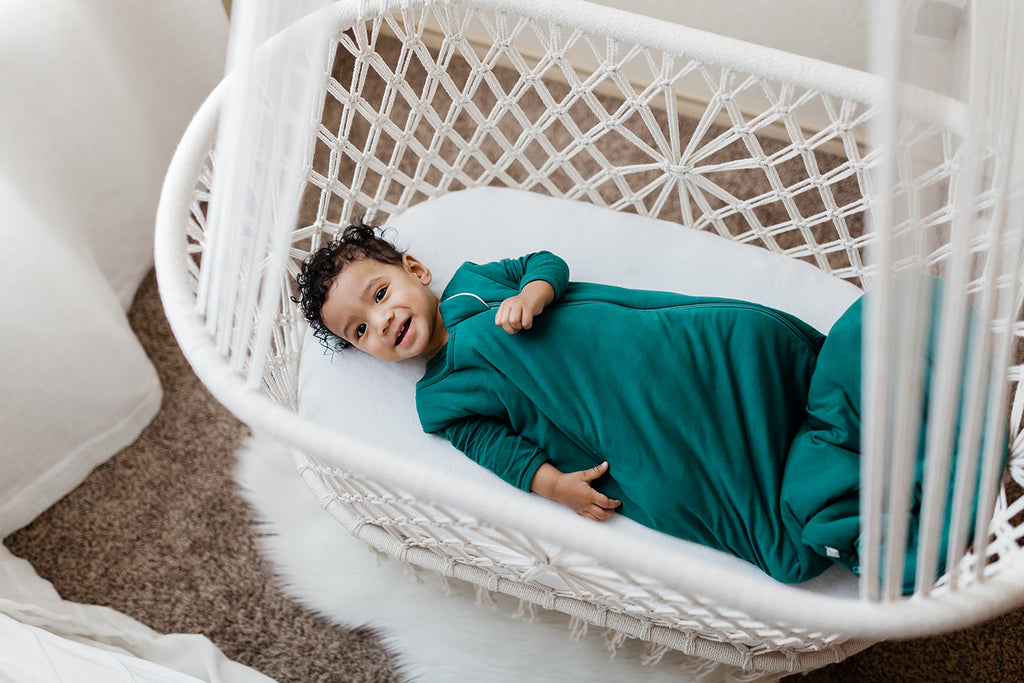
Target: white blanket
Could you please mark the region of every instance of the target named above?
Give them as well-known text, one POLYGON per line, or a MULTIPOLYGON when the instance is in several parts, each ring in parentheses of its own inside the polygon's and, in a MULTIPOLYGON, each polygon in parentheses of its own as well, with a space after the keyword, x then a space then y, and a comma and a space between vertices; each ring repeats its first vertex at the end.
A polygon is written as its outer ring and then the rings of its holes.
POLYGON ((0 545, 0 681, 65 681, 77 683, 149 683, 272 683, 270 678, 228 659, 204 636, 188 634, 162 635, 123 614, 106 607, 63 601, 51 584, 39 577, 28 563, 12 555, 4 546, 0 545))

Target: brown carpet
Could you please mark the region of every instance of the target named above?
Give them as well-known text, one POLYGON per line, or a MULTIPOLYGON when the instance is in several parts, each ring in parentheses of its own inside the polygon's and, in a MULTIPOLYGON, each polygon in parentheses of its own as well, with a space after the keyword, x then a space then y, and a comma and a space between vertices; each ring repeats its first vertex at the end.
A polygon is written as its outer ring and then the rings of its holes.
MULTIPOLYGON (((164 403, 157 417, 137 441, 93 472, 81 486, 5 542, 13 553, 26 559, 68 600, 111 606, 163 632, 196 632, 205 634, 229 656, 285 683, 323 681, 397 681, 392 659, 370 632, 348 630, 329 624, 283 596, 256 549, 252 519, 233 482, 234 452, 248 429, 209 395, 180 353, 167 324, 152 275, 144 283, 130 312, 131 323, 157 368, 164 388, 164 403)), ((1024 609, 974 628, 937 638, 879 644, 848 660, 807 675, 803 680, 817 683, 847 681, 1017 681, 1024 678, 1024 609)))
MULTIPOLYGON (((352 631, 329 624, 284 597, 256 549, 252 520, 233 483, 234 452, 248 429, 218 404, 195 377, 170 334, 152 274, 141 287, 129 316, 133 327, 156 366, 165 391, 162 410, 138 441, 97 469, 79 488, 4 543, 17 555, 26 559, 68 600, 111 606, 163 632, 196 632, 206 634, 229 656, 283 682, 397 680, 393 660, 370 631, 352 631)), ((1017 681, 1024 677, 1024 609, 983 625, 945 637, 880 644, 846 661, 807 675, 806 681, 1017 681)), ((752 196, 762 190, 749 187, 735 189, 737 196, 752 196)), ((723 159, 743 150, 723 150, 723 159)))

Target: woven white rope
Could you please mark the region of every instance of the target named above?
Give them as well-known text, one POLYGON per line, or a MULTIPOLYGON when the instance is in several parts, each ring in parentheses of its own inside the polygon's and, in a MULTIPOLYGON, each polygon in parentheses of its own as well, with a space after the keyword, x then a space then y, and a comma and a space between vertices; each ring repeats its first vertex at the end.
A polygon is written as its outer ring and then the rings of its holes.
POLYGON ((320 107, 315 106, 325 75, 330 31, 314 23, 296 21, 327 4, 327 0, 300 0, 283 4, 264 0, 240 0, 234 5, 227 73, 237 72, 222 106, 217 144, 219 171, 211 182, 208 221, 205 226, 204 265, 198 272, 197 309, 205 316, 206 328, 234 370, 247 373, 251 386, 258 386, 275 373, 265 373, 264 364, 273 354, 270 347, 291 346, 296 340, 281 338, 281 326, 266 322, 282 310, 281 287, 292 232, 297 216, 320 107), (278 42, 272 58, 259 58, 255 52, 287 26, 292 26, 293 39, 278 42))
MULTIPOLYGON (((973 392, 988 409, 980 428, 989 434, 1010 415, 1011 473, 1022 480, 1024 399, 1020 366, 1000 371, 1022 337, 1020 235, 1009 227, 1023 224, 1019 193, 987 181, 966 205, 952 201, 964 186, 964 113, 941 97, 911 98, 911 118, 890 127, 898 142, 881 148, 870 145, 881 82, 855 72, 574 1, 377 2, 333 6, 312 19, 333 29, 332 67, 317 96, 320 109, 305 200, 309 215, 289 234, 283 275, 253 259, 246 286, 275 293, 260 299, 267 307, 216 315, 232 342, 225 348, 197 298, 212 263, 206 209, 221 153, 211 154, 223 85, 199 112, 170 168, 158 218, 157 273, 169 319, 188 358, 214 394, 245 421, 308 454, 300 470, 323 503, 348 529, 389 556, 575 617, 578 629, 590 623, 654 643, 761 671, 803 670, 842 658, 874 638, 915 635, 968 625, 1024 598, 1019 500, 996 497, 974 547, 934 589, 922 585, 915 600, 881 599, 895 583, 872 577, 868 601, 839 600, 709 567, 632 539, 610 536, 597 525, 552 526, 541 507, 488 492, 301 419, 295 414, 299 325, 289 294, 298 263, 340 227, 361 216, 378 223, 418 202, 461 188, 495 183, 663 218, 808 261, 829 273, 878 288, 893 271, 921 269, 945 274, 969 264, 956 284, 981 308, 991 375, 973 392), (884 210, 888 201, 892 235, 928 249, 893 249, 887 259, 870 261, 865 253, 877 236, 863 227, 864 213, 884 210), (957 215, 984 213, 1003 238, 957 227, 957 215), (269 343, 259 349, 246 334, 231 337, 236 322, 246 330, 270 328, 269 343), (249 364, 230 361, 259 351, 262 383, 251 384, 249 364), (693 120, 679 116, 684 101, 691 107, 696 93, 707 105, 693 120), (744 193, 728 178, 738 172, 758 180, 744 193), (811 110, 828 121, 813 131, 804 125, 811 110), (880 184, 877 168, 891 175, 880 184)), ((881 514, 885 468, 870 471, 876 497, 863 507, 881 514)), ((1022 154, 1017 153, 998 179, 1019 178, 1022 154)), ((932 527, 940 504, 932 495, 925 518, 932 527)), ((875 534, 873 567, 879 567, 880 524, 875 534)), ((973 461, 982 468, 995 466, 991 453, 973 461)), ((937 548, 930 541, 921 546, 928 562, 937 548)), ((881 440, 875 452, 897 454, 881 440)), ((982 170, 996 162, 982 153, 982 170)))
MULTIPOLYGON (((968 85, 967 127, 960 137, 943 136, 943 152, 954 172, 941 192, 931 188, 932 174, 916 171, 929 151, 899 154, 907 130, 921 129, 915 91, 906 91, 906 80, 925 75, 954 92, 961 86, 955 75, 927 73, 911 49, 915 17, 909 4, 879 2, 874 5, 878 63, 889 72, 890 93, 875 124, 886 155, 875 171, 881 193, 874 215, 872 253, 878 266, 875 305, 869 308, 866 430, 869 440, 863 464, 862 510, 866 510, 862 587, 867 598, 895 599, 902 593, 904 549, 912 529, 907 526, 912 477, 924 391, 923 354, 932 324, 938 329, 934 377, 928 401, 927 455, 916 581, 918 595, 930 592, 940 558, 947 567, 961 566, 969 537, 975 536, 974 555, 983 556, 1004 446, 1000 437, 1007 410, 1008 377, 1014 343, 1007 321, 1018 315, 1021 229, 1005 219, 1024 178, 1013 171, 1021 92, 1014 68, 1021 56, 1014 32, 1024 28, 1014 3, 978 2, 968 23, 972 53, 969 73, 962 75, 968 85), (930 315, 934 293, 920 279, 897 282, 894 275, 898 272, 941 275, 947 283, 937 320, 930 315), (946 557, 939 558, 947 504, 951 506, 946 557), (955 491, 946 499, 953 453, 957 453, 955 491), (931 232, 937 226, 949 233, 939 246, 931 232), (974 493, 979 475, 985 484, 974 493)), ((973 563, 978 577, 984 563, 973 563)))
MULTIPOLYGON (((688 59, 635 46, 619 51, 617 41, 568 30, 546 32, 535 20, 492 23, 468 13, 440 17, 441 28, 451 33, 434 58, 420 38, 422 26, 403 16, 375 21, 371 28, 342 38, 342 47, 357 57, 352 81, 362 92, 368 75, 381 77, 386 91, 377 110, 343 83, 330 83, 328 90, 350 113, 337 131, 321 129, 319 138, 330 146, 332 173, 347 155, 357 162, 353 177, 343 179, 354 188, 330 188, 328 178, 315 173, 310 181, 345 198, 340 215, 350 215, 353 202, 364 201, 370 218, 394 213, 419 194, 429 196, 452 188, 494 182, 592 202, 611 208, 676 219, 685 224, 813 260, 830 271, 827 255, 843 250, 850 265, 840 276, 857 277, 863 266, 845 220, 866 207, 859 196, 850 205, 838 206, 831 187, 844 181, 864 183, 869 160, 860 159, 856 137, 862 130, 868 107, 848 100, 837 105, 823 93, 774 84, 688 59), (666 137, 648 104, 654 99, 674 106, 674 82, 693 76, 705 88, 710 104, 694 135, 684 136, 670 118, 666 137), (768 180, 763 193, 741 200, 713 181, 718 173, 745 168, 765 168, 768 180), (587 42, 595 58, 612 59, 581 83, 563 55, 579 42, 587 42), (408 41, 394 70, 367 48, 385 26, 408 41), (797 118, 802 106, 821 103, 834 118, 832 126, 805 140, 797 118), (831 140, 855 155, 846 166, 821 172, 813 149, 831 140), (771 124, 781 124, 798 138, 792 146, 770 153, 763 150, 758 135, 771 124), (746 122, 735 101, 738 93, 762 89, 769 109, 746 122), (635 147, 637 163, 617 167, 607 161, 601 142, 610 139, 635 147), (481 56, 462 35, 470 19, 479 19, 495 43, 481 56), (549 56, 535 62, 514 51, 514 40, 526 32, 545 44, 549 56), (500 57, 523 70, 517 86, 504 90, 493 71, 500 57), (629 64, 646 63, 651 84, 639 92, 619 75, 629 64), (545 86, 541 77, 566 74, 581 87, 557 98, 545 86), (777 167, 801 163, 814 175, 784 189, 777 167), (610 111, 595 93, 596 84, 610 82, 618 86, 625 101, 610 111), (547 113, 531 123, 516 102, 526 93, 536 95, 547 113), (428 64, 423 94, 414 91, 403 73, 412 62, 428 64), (362 145, 351 145, 352 120, 359 115, 373 125, 362 145), (785 220, 765 227, 759 218, 759 210, 779 203, 785 208, 785 220), (407 146, 420 160, 412 178, 394 167, 407 146), (779 247, 774 235, 798 229, 803 239, 788 250, 779 247), (570 114, 576 108, 597 116, 597 124, 583 131, 570 114), (705 138, 714 121, 725 111, 735 127, 705 138), (554 127, 569 134, 570 142, 556 150, 547 136, 554 127), (824 244, 816 242, 815 227, 834 226, 837 235, 824 244), (585 177, 573 163, 579 159, 596 162, 599 170, 585 177), (368 177, 380 178, 371 195, 352 194, 368 177), (472 123, 472 137, 463 137, 454 127, 460 117, 472 123), (470 73, 459 83, 451 75, 452 63, 462 63, 470 73), (387 194, 393 183, 405 185, 397 202, 388 201, 387 194), (486 114, 476 102, 482 95, 498 99, 486 114), (487 155, 479 149, 486 140, 500 146, 499 155, 487 155), (714 156, 740 151, 748 158, 719 162, 714 156), (419 140, 414 134, 425 123, 432 131, 429 140, 419 140), (624 124, 628 119, 645 123, 642 136, 624 124), (459 151, 448 160, 438 153, 447 144, 459 151), (528 157, 533 150, 543 153, 545 163, 535 165, 528 157), (375 154, 380 143, 395 143, 392 153, 375 154), (409 107, 404 129, 395 105, 409 107), (513 118, 514 138, 500 131, 513 118), (425 178, 430 170, 441 175, 434 186, 425 178), (476 179, 466 172, 477 163, 482 172, 476 179), (618 199, 607 201, 600 190, 609 188, 618 199), (680 208, 665 208, 671 197, 680 208), (440 112, 432 101, 440 93, 440 112)), ((317 224, 323 228, 338 219, 328 215, 330 201, 321 201, 317 224)))

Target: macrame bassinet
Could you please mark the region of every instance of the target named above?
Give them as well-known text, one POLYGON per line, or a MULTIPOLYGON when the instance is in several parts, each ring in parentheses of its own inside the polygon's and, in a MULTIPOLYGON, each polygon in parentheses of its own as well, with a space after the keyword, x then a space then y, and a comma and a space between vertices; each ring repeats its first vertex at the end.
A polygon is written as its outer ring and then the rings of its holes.
MULTIPOLYGON (((862 287, 885 287, 892 273, 916 267, 945 276, 976 303, 993 344, 990 412, 996 411, 1013 447, 1007 472, 1021 480, 1022 368, 1006 353, 1024 333, 1019 233, 1003 228, 1021 207, 999 190, 1008 173, 996 154, 963 152, 972 119, 957 103, 936 95, 912 124, 891 125, 903 142, 882 149, 868 144, 889 89, 874 76, 581 2, 529 0, 383 1, 333 4, 311 19, 332 29, 320 91, 309 115, 317 130, 306 146, 304 214, 284 245, 283 273, 266 254, 248 255, 248 280, 208 276, 222 255, 212 254, 207 212, 220 149, 214 150, 218 117, 231 77, 214 92, 190 124, 168 172, 157 221, 157 273, 169 320, 187 356, 211 391, 249 425, 294 447, 299 470, 314 494, 351 533, 393 558, 525 601, 610 630, 613 642, 627 636, 648 641, 655 654, 669 648, 762 673, 806 670, 839 660, 879 639, 916 636, 967 626, 1021 603, 1024 579, 1020 540, 1023 503, 1011 478, 976 501, 982 532, 937 584, 919 580, 914 597, 902 597, 884 571, 864 571, 859 598, 831 597, 734 572, 636 540, 606 537, 597 524, 552 525, 541 509, 508 500, 301 418, 296 411, 299 348, 305 328, 290 298, 300 260, 341 228, 360 217, 382 224, 411 206, 454 190, 487 185, 511 187, 673 221, 683 230, 704 230, 807 262, 862 287), (725 170, 757 175, 761 191, 740 197, 716 181, 725 170), (920 230, 926 248, 907 259, 896 244, 909 229, 920 230), (261 288, 215 310, 210 288, 254 289, 261 288), (965 204, 962 175, 972 168, 995 168, 981 177, 965 204), (888 234, 864 227, 869 213, 890 218, 888 234), (544 571, 560 577, 558 589, 538 579, 544 571), (524 103, 540 103, 541 116, 530 119, 524 103), (874 170, 892 169, 884 191, 874 170), (939 199, 935 209, 922 210, 924 196, 939 199), (615 144, 633 150, 624 161, 615 144)), ((864 552, 879 557, 883 530, 882 490, 909 460, 882 435, 865 466, 864 552)), ((867 399, 880 425, 897 400, 882 390, 867 399)), ((287 39, 286 30, 253 57, 269 60, 287 39)), ((891 324, 877 332, 885 347, 891 324)), ((979 453, 974 466, 993 467, 979 453)))

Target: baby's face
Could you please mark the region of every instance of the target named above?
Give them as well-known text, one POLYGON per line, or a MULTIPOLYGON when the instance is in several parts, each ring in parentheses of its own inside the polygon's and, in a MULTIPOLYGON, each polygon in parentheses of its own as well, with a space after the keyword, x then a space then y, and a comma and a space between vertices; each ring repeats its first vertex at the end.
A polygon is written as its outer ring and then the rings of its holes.
POLYGON ((328 329, 358 349, 384 361, 395 361, 421 356, 428 358, 436 354, 447 340, 447 334, 440 316, 437 298, 427 287, 431 280, 430 271, 413 257, 405 255, 401 265, 386 264, 372 259, 361 259, 347 264, 331 286, 320 314, 328 329))

